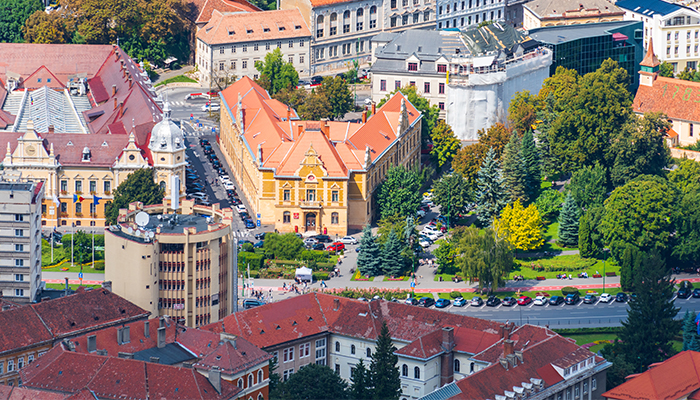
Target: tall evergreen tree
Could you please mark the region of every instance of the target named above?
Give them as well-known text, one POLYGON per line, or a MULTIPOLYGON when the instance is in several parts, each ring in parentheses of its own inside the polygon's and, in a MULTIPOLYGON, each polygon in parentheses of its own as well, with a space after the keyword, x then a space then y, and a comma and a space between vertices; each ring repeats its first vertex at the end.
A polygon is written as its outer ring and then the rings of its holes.
POLYGON ((477 182, 476 207, 477 220, 480 226, 489 226, 500 213, 507 203, 504 187, 504 182, 499 169, 499 164, 495 157, 495 151, 490 148, 478 173, 477 182))
POLYGON ((671 280, 670 271, 657 251, 640 256, 635 268, 634 284, 637 297, 632 297, 629 302, 628 318, 622 322, 623 327, 619 335, 624 352, 628 355, 627 360, 638 373, 647 369, 650 364, 662 361, 673 355, 672 340, 681 328, 680 322, 674 320, 679 310, 673 304, 674 284, 671 280))
POLYGON ((372 392, 370 372, 365 366, 362 357, 353 369, 351 378, 352 384, 349 389, 350 398, 356 400, 366 400, 372 398, 372 392))
POLYGON ((686 310, 686 312, 683 321, 683 345, 682 350, 685 351, 690 349, 691 342, 694 338, 697 342, 698 337, 697 332, 697 327, 695 323, 695 319, 697 316, 694 311, 686 310))
POLYGON ((623 251, 620 269, 620 280, 621 288, 625 291, 634 291, 635 266, 639 261, 639 251, 633 245, 628 245, 623 251))
POLYGON ((505 147, 502 159, 502 165, 503 175, 505 182, 505 188, 508 195, 508 203, 512 203, 516 200, 520 200, 524 203, 527 203, 526 184, 526 179, 527 175, 523 161, 521 157, 521 139, 515 131, 511 135, 510 141, 505 147))
POLYGON ((541 187, 541 161, 539 153, 534 140, 533 134, 531 130, 527 130, 523 136, 521 144, 521 158, 523 166, 523 170, 526 174, 525 179, 525 192, 527 196, 527 203, 532 203, 538 198, 541 187))
POLYGON ((544 98, 542 102, 543 107, 537 112, 537 120, 541 121, 538 125, 535 134, 537 141, 537 148, 539 152, 541 160, 542 174, 547 178, 555 175, 559 169, 551 148, 549 134, 552 123, 556 118, 555 106, 556 100, 555 96, 551 91, 544 98))
POLYGON ((395 276, 399 275, 404 266, 404 260, 401 254, 404 245, 399 238, 394 229, 392 229, 387 240, 384 245, 381 255, 383 273, 388 276, 395 276))
POLYGON ((558 238, 560 243, 567 247, 572 247, 578 245, 580 210, 570 192, 566 198, 561 211, 559 218, 558 238))
POLYGON ((376 238, 372 234, 371 229, 369 225, 365 225, 363 229, 363 235, 360 241, 362 251, 358 253, 357 262, 358 267, 363 276, 376 276, 381 274, 382 267, 381 252, 379 246, 376 242, 376 238))
POLYGON ((594 246, 591 236, 591 232, 589 218, 588 213, 586 213, 579 219, 579 226, 578 247, 580 256, 586 258, 594 257, 597 253, 597 250, 594 246))
POLYGON ((378 400, 398 400, 402 394, 400 375, 397 364, 399 358, 393 353, 397 350, 392 341, 385 321, 383 323, 377 341, 376 351, 371 355, 370 374, 373 391, 373 399, 378 400))

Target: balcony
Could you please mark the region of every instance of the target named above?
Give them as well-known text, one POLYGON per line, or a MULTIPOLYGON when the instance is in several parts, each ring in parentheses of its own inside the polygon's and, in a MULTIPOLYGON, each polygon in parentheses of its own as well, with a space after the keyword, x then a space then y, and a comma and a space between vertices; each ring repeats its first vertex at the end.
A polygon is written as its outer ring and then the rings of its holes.
POLYGON ((301 201, 300 203, 300 207, 304 209, 319 209, 323 206, 321 201, 315 201, 307 200, 305 201, 301 201))

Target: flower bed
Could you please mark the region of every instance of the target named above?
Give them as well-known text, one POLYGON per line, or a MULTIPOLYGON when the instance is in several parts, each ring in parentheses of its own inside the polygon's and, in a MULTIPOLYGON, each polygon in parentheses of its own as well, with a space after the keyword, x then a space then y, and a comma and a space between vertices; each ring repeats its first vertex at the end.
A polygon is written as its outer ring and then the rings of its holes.
POLYGON ((543 276, 538 276, 537 275, 536 280, 541 281, 545 280, 546 278, 543 276))
POLYGON ((600 274, 593 274, 592 277, 595 278, 602 278, 602 275, 600 274))

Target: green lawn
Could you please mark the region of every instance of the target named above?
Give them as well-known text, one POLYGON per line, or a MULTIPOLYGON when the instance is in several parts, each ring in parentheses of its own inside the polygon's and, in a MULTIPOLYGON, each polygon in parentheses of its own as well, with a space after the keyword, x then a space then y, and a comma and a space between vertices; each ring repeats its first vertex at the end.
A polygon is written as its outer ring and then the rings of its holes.
MULTIPOLYGON (((57 284, 47 283, 46 286, 47 289, 65 289, 65 284, 57 284)), ((88 288, 99 288, 102 286, 100 285, 83 285, 83 287, 88 288)), ((69 284, 69 288, 75 290, 79 287, 81 286, 77 284, 69 284)))
MULTIPOLYGON (((538 276, 543 276, 548 279, 555 279, 557 274, 565 273, 574 276, 585 271, 591 277, 597 272, 603 275, 603 260, 592 259, 585 259, 577 255, 563 255, 537 259, 526 258, 516 259, 516 264, 510 276, 521 275, 526 279, 534 279, 538 276), (546 267, 548 266, 553 267, 572 268, 576 271, 536 271, 531 267, 539 265, 546 267)), ((614 272, 619 276, 619 267, 614 260, 607 260, 605 263, 605 272, 614 272)), ((591 278, 592 283, 597 281, 601 278, 591 278)))
MULTIPOLYGON (((390 277, 386 276, 383 279, 383 281, 387 282, 392 281, 397 281, 396 279, 392 280, 390 280, 390 277)), ((409 280, 409 276, 405 276, 401 277, 398 278, 401 278, 401 281, 407 281, 409 280)))
POLYGON ((197 83, 197 81, 184 75, 179 75, 174 77, 173 77, 157 83, 155 86, 156 87, 167 84, 172 83, 182 82, 197 83))
MULTIPOLYGON (((52 268, 42 268, 42 271, 59 272, 81 272, 81 268, 79 264, 75 263, 72 267, 70 260, 66 260, 57 266, 52 268), (67 268, 67 271, 62 271, 62 268, 67 268)), ((85 265, 83 265, 82 270, 85 273, 104 273, 104 266, 101 271, 100 270, 92 269, 90 262, 85 265)), ((103 267, 104 265, 104 260, 96 260, 95 262, 98 266, 100 263, 103 267)))

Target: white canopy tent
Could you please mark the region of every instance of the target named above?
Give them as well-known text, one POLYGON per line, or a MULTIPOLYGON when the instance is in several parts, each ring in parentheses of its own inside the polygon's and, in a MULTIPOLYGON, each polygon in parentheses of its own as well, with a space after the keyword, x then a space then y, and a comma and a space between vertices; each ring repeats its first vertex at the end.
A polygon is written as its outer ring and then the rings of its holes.
POLYGON ((312 273, 313 271, 309 268, 306 267, 296 268, 295 274, 296 278, 297 278, 301 281, 306 281, 311 282, 312 280, 312 273))

